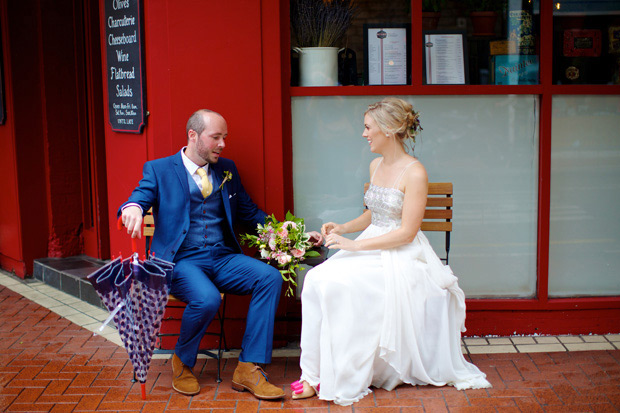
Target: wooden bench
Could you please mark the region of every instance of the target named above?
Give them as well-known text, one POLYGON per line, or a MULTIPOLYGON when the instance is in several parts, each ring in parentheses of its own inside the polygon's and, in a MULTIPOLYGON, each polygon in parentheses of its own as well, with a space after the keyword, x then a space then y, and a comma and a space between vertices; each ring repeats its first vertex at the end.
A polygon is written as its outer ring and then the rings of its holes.
MULTIPOLYGON (((175 345, 179 335, 182 315, 187 304, 170 294, 168 298, 161 329, 157 336, 158 337, 156 347, 154 354, 173 354, 175 345), (175 332, 161 332, 168 330, 175 332)), ((201 341, 201 345, 198 353, 202 354, 217 360, 217 382, 222 382, 221 375, 221 361, 223 352, 228 350, 226 345, 224 325, 226 302, 226 295, 222 293, 222 305, 217 315, 219 328, 212 332, 210 325, 204 336, 213 336, 217 337, 218 348, 213 350, 205 348, 206 344, 205 338, 201 341)), ((143 233, 146 245, 145 250, 148 257, 151 242, 155 229, 154 219, 151 208, 144 217, 143 222, 143 233)))
MULTIPOLYGON (((422 232, 445 232, 445 256, 439 258, 447 264, 449 261, 450 243, 450 237, 452 230, 453 206, 453 183, 429 183, 427 201, 425 212, 421 226, 422 232)), ((368 189, 369 183, 365 183, 364 192, 368 189)))

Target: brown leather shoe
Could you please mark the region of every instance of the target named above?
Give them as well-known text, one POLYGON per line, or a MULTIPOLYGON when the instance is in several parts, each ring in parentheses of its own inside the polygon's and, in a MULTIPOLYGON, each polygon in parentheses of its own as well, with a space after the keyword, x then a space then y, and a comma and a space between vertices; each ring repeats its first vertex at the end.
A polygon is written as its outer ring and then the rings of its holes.
POLYGON ((282 389, 269 383, 266 374, 261 367, 249 362, 239 362, 237 367, 234 372, 232 382, 232 388, 238 391, 242 391, 246 390, 253 394, 256 398, 261 399, 270 400, 282 398, 285 394, 282 389))
POLYGON ((196 378, 189 367, 185 365, 175 353, 172 358, 173 379, 172 384, 173 389, 182 394, 191 396, 200 393, 200 387, 196 378))

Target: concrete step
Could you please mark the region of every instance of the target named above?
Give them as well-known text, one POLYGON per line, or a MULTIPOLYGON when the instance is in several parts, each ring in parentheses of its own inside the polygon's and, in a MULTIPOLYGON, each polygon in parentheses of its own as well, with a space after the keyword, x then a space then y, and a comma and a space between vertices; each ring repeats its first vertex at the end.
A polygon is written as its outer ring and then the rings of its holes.
POLYGON ((42 258, 34 260, 33 274, 34 278, 90 304, 100 307, 105 309, 91 283, 85 278, 108 262, 84 255, 65 258, 42 258))

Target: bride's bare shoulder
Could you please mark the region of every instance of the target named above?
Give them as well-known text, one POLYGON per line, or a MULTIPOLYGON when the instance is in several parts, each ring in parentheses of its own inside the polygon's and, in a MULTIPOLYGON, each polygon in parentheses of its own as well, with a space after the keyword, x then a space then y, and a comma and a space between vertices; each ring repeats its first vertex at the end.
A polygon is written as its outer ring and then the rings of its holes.
POLYGON ((382 159, 382 157, 376 157, 378 158, 374 158, 370 163, 369 170, 370 168, 370 175, 372 176, 373 173, 381 161, 382 159))
POLYGON ((419 161, 409 167, 406 172, 403 180, 406 187, 421 187, 426 188, 428 183, 428 177, 426 169, 422 163, 419 161))

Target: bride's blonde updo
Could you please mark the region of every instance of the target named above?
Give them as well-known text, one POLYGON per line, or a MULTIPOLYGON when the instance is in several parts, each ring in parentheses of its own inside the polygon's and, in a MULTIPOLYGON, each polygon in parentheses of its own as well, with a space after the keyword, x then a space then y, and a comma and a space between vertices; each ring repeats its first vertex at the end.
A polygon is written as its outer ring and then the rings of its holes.
POLYGON ((414 110, 411 104, 401 99, 393 97, 387 97, 380 101, 370 105, 364 115, 369 115, 377 124, 383 133, 387 135, 393 134, 403 146, 408 139, 415 144, 415 137, 419 134, 422 129, 419 119, 419 113, 414 110))

